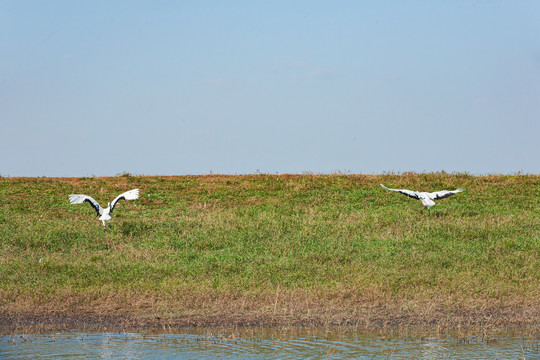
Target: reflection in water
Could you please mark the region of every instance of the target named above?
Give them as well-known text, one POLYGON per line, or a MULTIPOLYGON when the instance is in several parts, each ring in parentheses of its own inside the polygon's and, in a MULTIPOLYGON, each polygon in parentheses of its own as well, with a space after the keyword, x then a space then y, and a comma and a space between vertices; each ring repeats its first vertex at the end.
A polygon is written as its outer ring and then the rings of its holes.
POLYGON ((318 332, 311 330, 300 330, 293 333, 274 331, 244 331, 240 334, 227 331, 199 333, 195 329, 188 333, 165 334, 147 333, 103 333, 69 332, 29 335, 23 334, 0 334, 0 359, 41 359, 62 357, 68 359, 120 358, 125 359, 166 359, 170 358, 189 359, 213 358, 230 359, 248 358, 253 359, 310 359, 328 358, 333 359, 473 359, 540 359, 540 339, 535 335, 502 333, 482 336, 471 334, 466 336, 451 334, 432 336, 417 334, 402 335, 337 332, 318 332))

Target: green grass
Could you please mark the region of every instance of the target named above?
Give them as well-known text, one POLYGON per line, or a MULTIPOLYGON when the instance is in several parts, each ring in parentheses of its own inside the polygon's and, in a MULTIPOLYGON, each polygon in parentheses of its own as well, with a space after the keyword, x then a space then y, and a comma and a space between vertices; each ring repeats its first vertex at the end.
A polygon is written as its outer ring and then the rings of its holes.
POLYGON ((0 178, 0 311, 52 311, 69 309, 79 311, 91 307, 96 311, 112 311, 116 309, 141 315, 163 312, 185 315, 203 313, 223 299, 218 312, 234 311, 242 314, 247 297, 251 312, 276 312, 279 294, 288 294, 289 308, 296 300, 300 312, 314 306, 321 308, 338 297, 345 304, 428 304, 439 307, 495 304, 502 307, 538 307, 540 275, 538 258, 540 247, 540 175, 488 176, 437 173, 371 176, 337 175, 280 175, 153 177, 120 176, 111 178, 53 179, 45 178, 0 178), (112 228, 104 231, 89 204, 69 205, 68 195, 74 193, 90 194, 103 205, 120 193, 133 188, 141 188, 140 200, 120 202, 113 215, 112 228), (420 214, 421 202, 379 188, 379 182, 391 187, 432 191, 465 187, 465 192, 436 202, 429 216, 420 214))

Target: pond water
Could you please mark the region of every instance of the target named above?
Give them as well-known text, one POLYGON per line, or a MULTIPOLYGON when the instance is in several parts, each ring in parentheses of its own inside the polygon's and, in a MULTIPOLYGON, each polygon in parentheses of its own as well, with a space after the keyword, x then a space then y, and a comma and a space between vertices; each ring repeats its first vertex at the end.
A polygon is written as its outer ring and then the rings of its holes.
POLYGON ((41 334, 6 333, 0 334, 0 359, 50 359, 54 358, 77 359, 214 359, 401 359, 540 359, 540 338, 536 335, 505 333, 475 335, 474 333, 462 334, 439 334, 434 336, 418 333, 412 334, 364 333, 301 330, 290 332, 255 330, 236 333, 232 331, 188 330, 184 329, 185 333, 152 333, 136 332, 110 333, 106 332, 98 333, 73 331, 41 334))

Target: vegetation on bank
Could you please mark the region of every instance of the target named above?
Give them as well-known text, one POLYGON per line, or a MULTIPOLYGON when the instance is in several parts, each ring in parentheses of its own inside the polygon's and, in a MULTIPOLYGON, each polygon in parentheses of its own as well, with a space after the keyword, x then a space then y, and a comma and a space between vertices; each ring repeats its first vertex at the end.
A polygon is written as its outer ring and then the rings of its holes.
POLYGON ((385 309, 386 313, 447 317, 451 314, 499 311, 537 317, 540 276, 538 256, 540 251, 540 175, 478 176, 459 174, 434 173, 430 174, 374 175, 279 175, 146 177, 125 175, 107 178, 0 178, 0 314, 68 312, 78 313, 127 314, 142 317, 195 318, 227 317, 300 321, 335 316, 341 321, 367 321, 378 316, 374 309, 385 309), (141 189, 141 199, 118 203, 111 226, 104 231, 89 204, 69 205, 68 195, 74 193, 91 195, 103 205, 122 192, 135 188, 141 189), (436 202, 430 215, 420 214, 421 202, 380 189, 379 183, 395 188, 429 191, 465 187, 465 192, 436 202))

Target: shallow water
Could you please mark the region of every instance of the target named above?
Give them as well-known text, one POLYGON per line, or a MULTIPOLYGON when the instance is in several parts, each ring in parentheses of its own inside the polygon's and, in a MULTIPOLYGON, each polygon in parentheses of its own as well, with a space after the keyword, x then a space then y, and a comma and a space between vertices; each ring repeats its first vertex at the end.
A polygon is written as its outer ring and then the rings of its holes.
POLYGON ((222 331, 199 333, 194 330, 186 333, 140 333, 136 332, 114 333, 67 332, 40 334, 1 334, 0 339, 0 359, 47 359, 54 358, 77 359, 115 358, 128 359, 212 359, 217 357, 221 359, 352 359, 540 359, 540 338, 530 335, 505 333, 474 335, 441 334, 434 336, 419 333, 400 335, 367 333, 299 331, 284 333, 277 331, 245 331, 241 333, 222 331))

